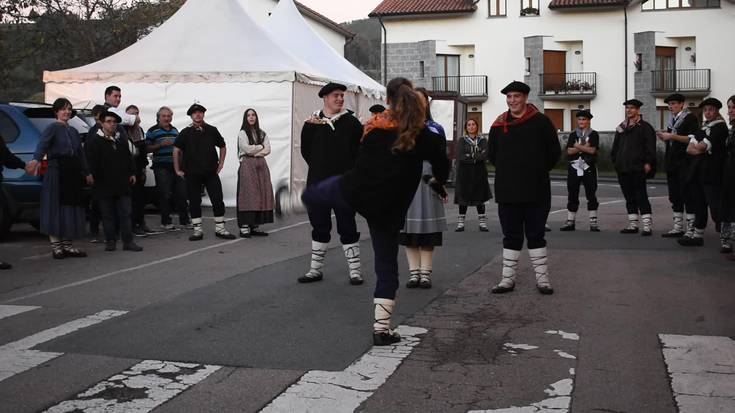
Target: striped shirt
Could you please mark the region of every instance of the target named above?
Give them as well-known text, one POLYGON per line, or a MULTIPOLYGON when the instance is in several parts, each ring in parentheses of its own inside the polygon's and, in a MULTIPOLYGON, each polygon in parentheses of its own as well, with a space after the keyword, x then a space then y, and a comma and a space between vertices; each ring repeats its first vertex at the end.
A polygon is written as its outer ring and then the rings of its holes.
MULTIPOLYGON (((157 125, 151 127, 146 134, 146 145, 159 145, 167 141, 173 143, 179 134, 178 130, 172 126, 170 130, 164 129, 157 125)), ((174 145, 161 147, 153 153, 152 157, 153 163, 152 167, 155 168, 158 166, 168 167, 173 165, 173 155, 174 145)))

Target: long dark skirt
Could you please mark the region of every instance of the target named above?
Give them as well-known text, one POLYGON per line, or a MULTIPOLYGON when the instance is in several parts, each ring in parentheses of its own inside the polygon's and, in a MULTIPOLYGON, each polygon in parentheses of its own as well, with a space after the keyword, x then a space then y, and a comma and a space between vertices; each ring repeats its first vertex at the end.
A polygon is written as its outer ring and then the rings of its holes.
POLYGON ((455 185, 455 204, 466 206, 475 206, 482 205, 493 197, 489 185, 487 171, 485 164, 481 162, 472 164, 468 163, 459 163, 457 170, 457 177, 455 185))
POLYGON ((43 178, 43 182, 41 192, 40 223, 40 232, 44 234, 62 239, 73 239, 83 237, 86 231, 85 210, 82 205, 62 205, 61 200, 61 172, 57 165, 50 163, 48 168, 43 178))
POLYGON ((399 234, 399 244, 408 247, 438 247, 443 245, 443 232, 421 234, 409 233, 402 233, 399 234))
POLYGON ((274 197, 269 169, 265 159, 261 157, 250 157, 246 156, 242 158, 238 172, 237 208, 238 224, 240 226, 246 225, 253 226, 270 223, 274 222, 274 197))

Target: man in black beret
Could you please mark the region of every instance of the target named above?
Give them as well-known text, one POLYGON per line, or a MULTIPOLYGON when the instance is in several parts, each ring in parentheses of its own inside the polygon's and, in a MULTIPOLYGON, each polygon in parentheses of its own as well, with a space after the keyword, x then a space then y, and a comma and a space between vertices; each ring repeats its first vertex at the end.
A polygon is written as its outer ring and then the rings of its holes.
MULTIPOLYGON (((313 185, 329 177, 342 174, 354 167, 363 130, 362 125, 353 112, 344 108, 344 94, 346 86, 335 83, 329 83, 318 92, 323 101, 323 109, 314 113, 305 123, 301 133, 301 153, 308 166, 307 186, 313 185)), ((306 274, 298 278, 299 283, 308 283, 322 280, 324 259, 331 236, 331 210, 317 207, 308 207, 308 214, 312 229, 312 249, 310 269, 306 274)), ((350 209, 335 209, 334 213, 344 253, 348 263, 351 285, 362 284, 359 238, 355 218, 355 212, 350 209)))
POLYGON ((115 251, 118 229, 123 243, 123 250, 137 252, 143 249, 133 242, 132 221, 132 205, 131 201, 132 187, 137 181, 133 161, 127 141, 127 137, 120 134, 118 127, 122 119, 114 112, 109 110, 100 114, 99 119, 101 126, 95 138, 86 140, 85 152, 90 171, 94 179, 92 194, 100 209, 106 245, 105 251, 115 251))
MULTIPOLYGON (((3 177, 2 172, 4 167, 12 169, 22 169, 26 166, 25 162, 13 154, 6 145, 6 144, 2 136, 0 136, 0 183, 2 184, 3 177)), ((0 262, 0 270, 8 270, 12 268, 11 264, 1 261, 0 262)), ((0 187, 0 205, 5 205, 4 193, 0 184, 0 187)))
POLYGON ((590 127, 591 120, 593 116, 589 110, 579 110, 577 114, 577 127, 569 136, 567 142, 567 158, 569 162, 567 182, 568 193, 567 218, 565 225, 561 227, 559 231, 574 231, 576 215, 579 207, 579 194, 580 184, 584 185, 589 216, 590 231, 599 232, 597 212, 599 205, 596 195, 597 185, 597 173, 596 164, 599 145, 599 133, 590 127))
MULTIPOLYGON (((704 120, 701 127, 689 136, 690 140, 687 151, 691 157, 687 179, 695 212, 694 233, 686 234, 677 241, 683 246, 704 246, 703 235, 707 225, 708 217, 708 207, 717 231, 720 231, 721 217, 720 213, 722 185, 726 155, 726 142, 729 132, 727 125, 719 112, 723 105, 717 98, 706 98, 699 106, 702 110, 704 120)), ((725 250, 728 246, 727 235, 721 232, 721 247, 725 250)))
POLYGON ((201 189, 205 187, 213 208, 215 224, 215 235, 219 238, 231 240, 237 238, 225 228, 225 209, 222 186, 219 174, 224 166, 227 151, 225 141, 217 128, 204 122, 206 108, 195 102, 187 111, 193 122, 181 131, 175 140, 173 156, 175 173, 179 176, 185 178, 188 193, 191 222, 193 226, 193 233, 189 238, 190 242, 203 240, 201 200, 201 189))
POLYGON ((535 274, 537 290, 543 294, 554 294, 548 275, 545 225, 550 210, 551 196, 549 172, 560 158, 561 150, 556 130, 550 119, 544 115, 533 105, 527 103, 530 88, 522 82, 513 82, 502 90, 509 110, 499 115, 491 127, 488 144, 488 160, 496 167, 495 190, 495 199, 498 204, 498 213, 503 233, 503 260, 502 279, 491 291, 496 294, 509 292, 514 289, 517 266, 525 239, 535 274))
POLYGON ((686 176, 688 169, 689 157, 686 152, 689 141, 689 135, 695 132, 699 127, 699 123, 696 117, 685 105, 685 96, 675 93, 666 97, 664 101, 668 106, 672 116, 667 123, 666 130, 657 132, 658 138, 663 141, 666 147, 665 161, 669 198, 673 213, 673 228, 668 232, 661 235, 665 238, 679 238, 687 232, 693 234, 695 216, 691 198, 686 183, 686 176), (685 225, 685 212, 686 214, 686 228, 685 225))
POLYGON ((626 234, 639 233, 639 219, 643 221, 643 228, 640 232, 644 236, 652 236, 652 210, 647 192, 646 179, 655 175, 656 167, 656 137, 654 128, 640 116, 640 108, 644 104, 636 99, 631 99, 624 102, 626 119, 617 127, 611 153, 611 158, 618 176, 618 180, 625 199, 628 216, 628 225, 619 232, 626 234))
POLYGON ((369 109, 370 113, 375 114, 383 113, 386 109, 385 106, 384 106, 380 104, 378 104, 371 106, 369 109))

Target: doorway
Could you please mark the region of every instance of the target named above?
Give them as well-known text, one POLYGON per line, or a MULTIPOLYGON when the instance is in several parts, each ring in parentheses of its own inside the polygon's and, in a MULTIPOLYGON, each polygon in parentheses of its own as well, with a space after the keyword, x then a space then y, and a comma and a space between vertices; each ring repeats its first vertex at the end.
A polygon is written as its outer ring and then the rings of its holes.
POLYGON ((559 91, 565 89, 566 81, 566 51, 550 51, 544 50, 543 83, 543 91, 559 91))

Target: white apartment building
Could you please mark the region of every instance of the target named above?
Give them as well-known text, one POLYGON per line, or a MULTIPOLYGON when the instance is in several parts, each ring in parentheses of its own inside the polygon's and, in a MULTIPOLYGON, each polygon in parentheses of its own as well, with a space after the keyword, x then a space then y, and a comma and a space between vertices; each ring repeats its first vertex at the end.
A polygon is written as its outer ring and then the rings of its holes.
POLYGON ((735 38, 735 0, 528 0, 384 0, 370 15, 383 21, 387 37, 387 77, 404 76, 437 94, 458 95, 467 103, 467 117, 479 119, 485 132, 497 115, 507 109, 500 89, 512 80, 523 80, 533 88, 529 99, 551 118, 560 130, 572 130, 576 110, 589 108, 594 115, 593 126, 600 131, 613 130, 623 117, 623 100, 634 97, 644 102, 644 118, 658 128, 669 117, 662 98, 671 93, 678 92, 688 96, 690 106, 695 106, 705 97, 712 96, 724 101, 735 92, 735 55, 732 51, 735 38))

